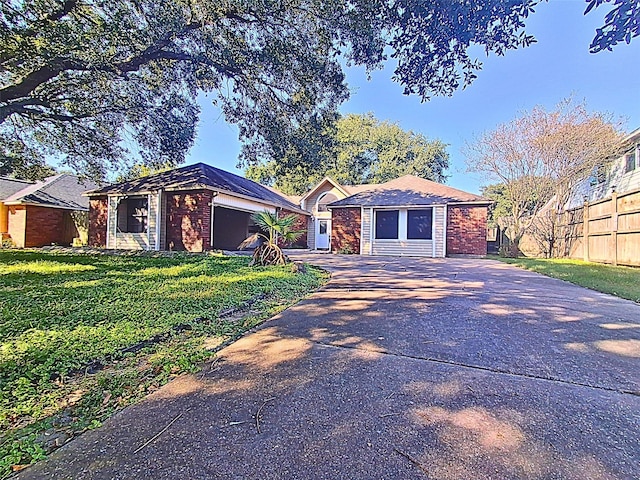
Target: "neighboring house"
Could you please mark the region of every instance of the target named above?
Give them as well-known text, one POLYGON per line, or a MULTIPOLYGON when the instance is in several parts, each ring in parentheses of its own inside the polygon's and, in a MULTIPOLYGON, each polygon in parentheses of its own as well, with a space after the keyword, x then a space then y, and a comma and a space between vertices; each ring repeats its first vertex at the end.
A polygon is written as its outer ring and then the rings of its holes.
POLYGON ((352 252, 367 255, 398 255, 436 257, 443 257, 447 255, 487 255, 487 207, 492 202, 482 197, 414 176, 408 175, 382 184, 354 187, 361 191, 326 205, 331 214, 331 247, 334 252, 352 252))
POLYGON ((93 183, 69 174, 61 174, 49 177, 41 182, 31 182, 0 177, 0 235, 3 239, 9 239, 16 247, 36 247, 53 244, 70 245, 74 239, 86 234, 86 213, 89 209, 88 199, 82 196, 83 191, 97 186, 93 183))
MULTIPOLYGON (((521 249, 528 255, 551 254, 555 256, 577 258, 588 261, 636 266, 640 266, 640 128, 634 131, 625 138, 626 151, 623 155, 596 171, 591 177, 579 183, 573 188, 558 229, 553 238, 553 248, 551 252, 547 240, 542 248, 533 235, 526 235, 521 242, 521 249)), ((545 233, 543 220, 541 231, 545 233)), ((551 202, 544 209, 550 208, 551 202)))
POLYGON ((253 181, 202 163, 188 166, 86 192, 90 199, 89 245, 114 249, 183 250, 198 252, 214 249, 235 250, 242 241, 259 230, 250 217, 252 212, 265 211, 298 214, 306 218, 308 214, 284 196, 253 181))
POLYGON ((567 205, 567 210, 582 206, 585 201, 592 203, 611 196, 614 190, 619 194, 640 190, 640 127, 626 137, 625 141, 629 146, 628 151, 609 165, 603 167, 590 178, 585 180, 577 185, 567 205))

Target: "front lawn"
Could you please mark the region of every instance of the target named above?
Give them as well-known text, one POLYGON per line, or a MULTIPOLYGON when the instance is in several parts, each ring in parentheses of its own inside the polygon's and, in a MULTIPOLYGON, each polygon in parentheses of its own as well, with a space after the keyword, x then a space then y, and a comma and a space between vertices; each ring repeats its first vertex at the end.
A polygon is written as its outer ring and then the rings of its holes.
POLYGON ((563 280, 597 291, 613 295, 640 303, 640 268, 633 268, 585 262, 580 260, 564 259, 514 258, 508 258, 494 257, 498 260, 549 276, 563 280))
POLYGON ((238 335, 320 286, 326 278, 325 273, 312 267, 301 273, 294 273, 291 267, 248 268, 249 258, 208 255, 177 255, 169 257, 92 255, 0 250, 0 432, 0 474, 1 478, 44 455, 83 430, 97 426, 116 410, 142 397, 179 373, 196 371, 201 363, 214 354, 210 348, 238 335))

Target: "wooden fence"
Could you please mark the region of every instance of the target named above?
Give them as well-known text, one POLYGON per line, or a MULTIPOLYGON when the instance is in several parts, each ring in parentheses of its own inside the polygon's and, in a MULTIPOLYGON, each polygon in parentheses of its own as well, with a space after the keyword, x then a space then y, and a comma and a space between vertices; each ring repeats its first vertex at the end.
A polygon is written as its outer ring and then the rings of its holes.
POLYGON ((614 192, 611 197, 596 201, 566 212, 560 228, 557 250, 558 256, 581 259, 588 261, 621 265, 640 266, 640 189, 619 194, 614 192))

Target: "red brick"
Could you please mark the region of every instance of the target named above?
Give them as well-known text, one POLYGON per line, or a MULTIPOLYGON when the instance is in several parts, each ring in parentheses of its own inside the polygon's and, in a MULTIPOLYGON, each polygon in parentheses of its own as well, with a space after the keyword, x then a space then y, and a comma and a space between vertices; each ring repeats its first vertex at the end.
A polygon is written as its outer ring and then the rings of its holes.
POLYGON ((106 195, 105 197, 90 198, 89 215, 89 221, 88 242, 89 246, 105 248, 106 246, 107 232, 108 208, 108 201, 106 195))
POLYGON ((286 243, 279 241, 280 246, 285 247, 307 247, 307 241, 308 217, 309 216, 305 215, 296 213, 285 209, 281 209, 278 213, 280 219, 288 215, 293 214, 297 216, 296 222, 295 222, 291 230, 298 231, 304 230, 304 232, 299 239, 292 243, 286 243))
POLYGON ((361 223, 361 209, 357 207, 349 207, 347 208, 340 208, 332 209, 332 219, 331 246, 334 253, 342 252, 349 250, 354 253, 360 253, 361 223))
POLYGON ((168 250, 185 250, 193 252, 199 252, 211 249, 211 223, 210 219, 212 198, 212 192, 205 190, 168 194, 166 200, 166 222, 166 244, 168 250))
POLYGON ((463 205, 447 206, 447 255, 487 255, 486 231, 487 227, 487 207, 483 206, 463 205))

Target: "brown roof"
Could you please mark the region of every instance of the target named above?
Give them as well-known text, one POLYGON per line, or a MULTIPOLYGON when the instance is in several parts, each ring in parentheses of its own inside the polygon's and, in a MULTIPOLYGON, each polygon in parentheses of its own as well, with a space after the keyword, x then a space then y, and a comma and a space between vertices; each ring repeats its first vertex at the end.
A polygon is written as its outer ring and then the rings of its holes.
POLYGON ((88 211, 89 205, 89 200, 81 194, 89 188, 95 188, 99 185, 88 179, 81 179, 75 175, 67 174, 60 174, 49 177, 42 181, 34 183, 24 183, 25 187, 3 200, 4 204, 11 205, 28 204, 72 210, 88 211))
POLYGON ((368 191, 380 186, 382 184, 359 184, 357 185, 341 185, 344 190, 350 195, 352 195, 366 191, 368 191))
POLYGON ((218 190, 250 198, 265 203, 300 213, 309 214, 299 208, 299 206, 275 191, 248 179, 203 163, 195 164, 167 171, 130 181, 112 185, 84 193, 89 196, 108 195, 128 195, 165 189, 170 190, 186 190, 206 188, 214 190, 218 190))
POLYGON ((376 185, 360 185, 352 187, 344 187, 347 189, 356 188, 361 190, 344 199, 329 204, 329 208, 351 206, 399 206, 422 205, 431 205, 455 203, 476 203, 489 205, 491 201, 483 197, 447 186, 443 184, 424 179, 410 175, 407 175, 385 183, 376 185))
POLYGON ((293 203, 299 206, 302 196, 298 195, 288 195, 271 186, 267 185, 265 185, 268 189, 288 200, 293 203))

